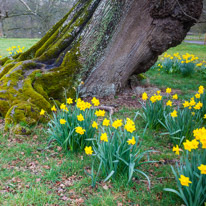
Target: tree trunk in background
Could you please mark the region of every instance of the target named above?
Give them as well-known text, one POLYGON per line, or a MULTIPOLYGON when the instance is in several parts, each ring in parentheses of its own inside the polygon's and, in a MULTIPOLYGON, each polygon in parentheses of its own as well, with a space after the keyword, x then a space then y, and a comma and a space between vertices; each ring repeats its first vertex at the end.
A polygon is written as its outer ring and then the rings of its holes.
POLYGON ((0 20, 0 38, 4 36, 3 23, 1 19, 0 20))
POLYGON ((180 44, 186 35, 190 28, 200 16, 202 8, 202 0, 90 0, 79 0, 72 10, 64 17, 51 29, 47 33, 39 42, 26 52, 11 59, 7 58, 0 60, 0 97, 0 112, 6 119, 6 123, 16 123, 23 121, 29 124, 33 124, 38 117, 39 111, 42 108, 49 112, 52 104, 50 97, 58 101, 62 101, 65 87, 68 96, 74 97, 75 93, 74 88, 78 88, 82 96, 104 96, 114 94, 120 91, 127 83, 131 75, 146 72, 156 61, 159 55, 169 48, 180 44), (83 81, 83 86, 79 83, 83 81))

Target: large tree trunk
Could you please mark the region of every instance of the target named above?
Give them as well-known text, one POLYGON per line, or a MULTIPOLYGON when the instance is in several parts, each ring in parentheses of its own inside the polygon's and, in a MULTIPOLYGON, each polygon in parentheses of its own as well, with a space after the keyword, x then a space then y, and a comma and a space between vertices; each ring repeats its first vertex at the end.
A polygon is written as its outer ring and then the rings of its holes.
POLYGON ((127 84, 128 80, 131 75, 145 72, 155 63, 159 55, 171 47, 180 44, 186 35, 190 28, 200 16, 202 8, 202 0, 79 0, 72 10, 47 33, 39 42, 26 52, 11 59, 7 58, 0 60, 0 95, 0 113, 6 117, 6 123, 16 123, 24 121, 30 124, 34 123, 38 117, 38 112, 42 108, 49 112, 51 107, 51 102, 50 97, 58 101, 62 100, 65 88, 67 92, 67 96, 74 96, 75 92, 74 88, 78 88, 82 96, 94 95, 97 96, 104 96, 117 93, 127 84), (84 84, 79 84, 82 80, 84 84))

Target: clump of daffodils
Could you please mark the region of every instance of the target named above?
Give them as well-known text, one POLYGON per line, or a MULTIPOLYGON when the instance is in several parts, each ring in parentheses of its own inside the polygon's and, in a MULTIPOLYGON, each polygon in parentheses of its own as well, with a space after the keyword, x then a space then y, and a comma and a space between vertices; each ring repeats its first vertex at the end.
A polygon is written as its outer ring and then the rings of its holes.
POLYGON ((190 140, 192 137, 192 131, 197 127, 201 125, 204 119, 206 119, 206 94, 204 86, 200 85, 196 94, 192 97, 190 99, 183 102, 181 108, 176 104, 176 100, 178 100, 178 94, 173 93, 172 89, 168 87, 165 91, 166 95, 161 95, 161 91, 156 91, 158 92, 150 97, 145 91, 142 95, 142 99, 141 104, 142 104, 143 112, 141 115, 144 119, 148 126, 152 128, 156 128, 162 125, 168 132, 164 134, 169 134, 173 141, 178 144, 182 143, 184 139, 190 140))
POLYGON ((7 51, 8 51, 10 56, 12 56, 18 54, 23 53, 23 52, 25 48, 26 47, 22 47, 18 45, 19 46, 13 46, 8 48, 7 51))
MULTIPOLYGON (((161 91, 157 91, 157 93, 153 94, 150 98, 146 92, 145 91, 142 95, 142 101, 140 102, 142 106, 143 112, 141 115, 150 128, 154 128, 153 129, 160 127, 160 121, 164 121, 164 112, 167 111, 169 112, 172 109, 168 106, 172 106, 172 102, 171 101, 167 102, 167 106, 164 105, 163 98, 165 98, 161 95, 161 91)), ((167 88, 166 92, 169 94, 170 92, 171 94, 171 88, 167 88)))
POLYGON ((206 185, 205 183, 206 181, 206 131, 205 127, 204 127, 193 130, 194 139, 190 140, 186 140, 183 144, 183 149, 180 149, 177 145, 172 148, 175 154, 180 156, 180 163, 176 164, 176 169, 172 167, 172 170, 175 176, 177 184, 178 190, 170 189, 165 189, 166 191, 173 192, 179 196, 183 201, 186 205, 199 206, 206 202, 206 195, 205 197, 206 185))
MULTIPOLYGON (((124 121, 121 119, 115 119, 115 120, 104 118, 98 124, 94 121, 92 127, 96 128, 98 132, 97 133, 95 140, 92 141, 92 146, 89 150, 87 146, 85 149, 85 154, 91 155, 91 150, 93 155, 94 160, 93 164, 99 164, 99 168, 95 176, 94 172, 88 176, 92 177, 92 185, 94 186, 99 173, 101 170, 101 175, 107 180, 111 178, 115 178, 118 174, 125 175, 126 173, 129 182, 133 176, 134 172, 142 174, 148 178, 146 174, 139 169, 138 167, 144 155, 140 150, 140 144, 139 137, 137 133, 135 123, 132 119, 128 118, 124 121)), ((145 154, 147 154, 151 151, 146 151, 145 154)))
POLYGON ((200 61, 198 57, 193 54, 185 53, 187 54, 180 55, 177 51, 177 53, 170 54, 166 53, 161 57, 160 61, 156 63, 153 67, 153 69, 155 69, 159 71, 160 72, 165 72, 169 74, 172 73, 182 74, 184 76, 189 76, 196 71, 200 70, 200 69, 204 70, 206 67, 206 62, 204 61, 200 61))
MULTIPOLYGON (((55 105, 51 106, 51 110, 53 117, 49 123, 49 127, 48 132, 50 136, 50 139, 54 139, 63 149, 72 151, 73 152, 81 151, 85 150, 89 154, 93 153, 89 149, 91 144, 92 143, 86 140, 93 138, 97 129, 98 129, 98 125, 97 120, 99 116, 103 117, 105 115, 105 111, 96 109, 95 107, 100 104, 99 100, 95 98, 92 99, 91 103, 85 101, 80 98, 74 100, 71 98, 67 98, 66 101, 59 106, 55 105), (93 108, 91 107, 93 103, 93 108)), ((45 115, 45 111, 43 109, 40 111, 40 115, 45 115)))

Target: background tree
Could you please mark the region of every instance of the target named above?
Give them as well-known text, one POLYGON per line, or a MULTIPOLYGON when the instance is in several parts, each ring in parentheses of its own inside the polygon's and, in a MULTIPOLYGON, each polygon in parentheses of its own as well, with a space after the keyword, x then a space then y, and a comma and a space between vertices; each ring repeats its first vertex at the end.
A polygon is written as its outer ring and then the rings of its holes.
POLYGON ((4 31, 4 35, 8 37, 29 37, 33 38, 37 37, 41 37, 58 21, 62 18, 62 16, 66 14, 73 4, 73 0, 46 0, 48 1, 40 0, 0 0, 1 2, 0 6, 0 10, 3 10, 4 15, 7 18, 2 18, 3 27, 4 31))
POLYGON ((39 42, 30 49, 24 53, 13 57, 13 59, 7 58, 0 60, 1 67, 0 80, 1 89, 0 92, 0 111, 2 115, 6 117, 6 123, 16 123, 23 121, 29 124, 34 123, 39 116, 39 112, 41 108, 50 112, 52 103, 50 97, 54 98, 58 102, 64 98, 64 87, 67 92, 67 96, 74 97, 75 93, 74 88, 78 88, 82 96, 99 96, 114 95, 126 86, 131 75, 146 72, 156 61, 159 55, 171 47, 180 44, 186 35, 190 28, 197 20, 200 16, 202 9, 202 0, 186 0, 182 1, 172 0, 120 0, 79 0, 70 12, 65 15, 39 42), (79 83, 83 81, 83 86, 79 83))

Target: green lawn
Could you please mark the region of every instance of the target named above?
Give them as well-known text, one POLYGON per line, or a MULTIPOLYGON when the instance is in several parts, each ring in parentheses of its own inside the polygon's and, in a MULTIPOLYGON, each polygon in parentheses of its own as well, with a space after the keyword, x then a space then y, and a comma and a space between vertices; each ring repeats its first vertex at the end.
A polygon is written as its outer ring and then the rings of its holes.
MULTIPOLYGON (((159 134, 165 130, 156 131, 147 129, 144 139, 142 136, 145 126, 143 120, 139 117, 136 122, 137 131, 143 143, 142 150, 154 149, 159 152, 151 155, 151 159, 158 162, 140 167, 146 173, 147 173, 151 181, 151 188, 149 188, 146 180, 142 176, 139 180, 136 175, 130 184, 127 184, 126 177, 122 176, 117 179, 105 183, 99 180, 95 188, 91 188, 91 178, 85 174, 85 170, 91 170, 91 158, 82 153, 79 154, 65 153, 54 143, 47 148, 49 136, 45 133, 46 129, 46 125, 39 125, 32 129, 32 134, 27 136, 22 136, 0 130, 0 205, 6 206, 25 205, 36 205, 40 206, 47 205, 78 205, 111 206, 116 205, 121 206, 125 205, 154 206, 178 206, 182 204, 180 200, 176 195, 163 191, 164 187, 175 188, 175 182, 171 170, 170 163, 174 164, 178 158, 172 151, 173 146, 169 138, 159 134)), ((206 86, 205 80, 197 73, 192 77, 183 78, 179 75, 172 75, 159 73, 158 71, 150 70, 146 74, 150 80, 151 84, 163 90, 167 87, 178 90, 181 99, 188 98, 194 94, 200 84, 206 86)), ((206 59, 206 46, 196 45, 184 43, 175 48, 171 48, 168 53, 178 52, 182 54, 187 52, 194 54, 202 59, 206 59)), ((6 49, 11 46, 16 45, 24 46, 28 48, 38 41, 38 39, 0 39, 0 55, 7 55, 6 49)), ((133 118, 138 109, 124 108, 114 114, 114 117, 123 118, 129 117, 133 118)), ((135 97, 137 101, 141 100, 135 97)))
POLYGON ((0 38, 0 56, 8 56, 9 54, 7 50, 10 47, 14 46, 18 46, 18 45, 22 47, 25 47, 25 50, 28 49, 36 43, 39 39, 31 39, 15 38, 8 38, 10 39, 4 38, 0 38))

